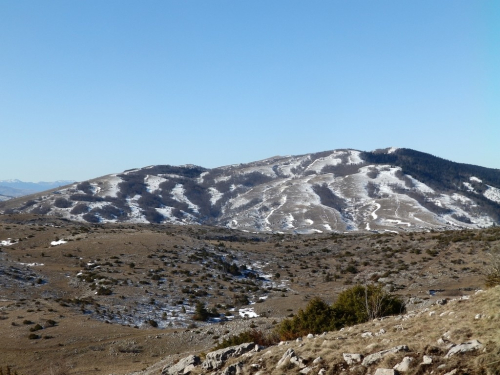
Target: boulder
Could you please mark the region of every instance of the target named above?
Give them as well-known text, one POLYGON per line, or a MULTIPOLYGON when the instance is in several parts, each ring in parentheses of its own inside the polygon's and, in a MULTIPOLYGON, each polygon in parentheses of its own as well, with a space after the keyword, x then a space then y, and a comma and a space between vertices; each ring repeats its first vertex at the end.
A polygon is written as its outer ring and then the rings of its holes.
POLYGON ((233 364, 225 368, 221 373, 221 375, 234 375, 241 374, 243 365, 241 362, 237 362, 239 363, 233 364))
POLYGON ((391 369, 378 368, 375 373, 375 375, 398 375, 398 374, 397 370, 391 369))
POLYGON ((208 370, 216 370, 220 369, 228 358, 234 357, 238 357, 250 351, 255 348, 255 343, 245 343, 239 345, 233 346, 215 351, 207 353, 206 358, 202 365, 203 369, 208 370))
POLYGON ((445 358, 449 358, 454 355, 459 353, 463 353, 477 350, 482 348, 484 346, 477 340, 474 340, 467 342, 453 346, 448 352, 445 356, 445 358))
POLYGON ((162 370, 161 375, 183 375, 188 374, 197 366, 201 363, 200 357, 195 355, 191 355, 184 358, 175 364, 169 367, 164 367, 162 370))
POLYGON ((365 357, 362 363, 362 365, 366 367, 381 360, 386 355, 403 351, 407 351, 409 350, 408 346, 404 345, 400 345, 400 346, 393 347, 393 348, 381 351, 371 354, 365 357))
POLYGON ((413 360, 413 358, 411 357, 404 357, 402 361, 393 367, 396 370, 400 372, 407 372, 410 368, 411 363, 413 360))
POLYGON ((293 349, 289 348, 283 355, 282 358, 278 361, 277 366, 278 368, 283 366, 284 365, 288 362, 298 366, 302 368, 305 367, 304 360, 296 355, 293 349))
POLYGON ((310 367, 306 367, 302 369, 299 373, 306 375, 307 374, 311 372, 312 370, 312 368, 310 367))
POLYGON ((347 364, 350 365, 357 364, 355 363, 360 363, 363 358, 364 357, 360 354, 347 353, 343 353, 343 357, 347 364))

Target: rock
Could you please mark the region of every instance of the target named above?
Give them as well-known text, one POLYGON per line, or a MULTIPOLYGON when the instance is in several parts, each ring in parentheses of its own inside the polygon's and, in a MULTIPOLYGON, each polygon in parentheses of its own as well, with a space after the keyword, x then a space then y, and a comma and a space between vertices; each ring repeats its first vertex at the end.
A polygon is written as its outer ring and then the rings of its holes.
POLYGON ((445 375, 454 375, 456 374, 458 370, 456 369, 453 370, 444 374, 445 375))
POLYGON ((302 368, 303 367, 305 367, 304 360, 296 355, 296 354, 292 348, 289 348, 283 355, 281 359, 279 360, 277 364, 277 368, 281 367, 287 363, 287 361, 302 368))
POLYGON ((362 361, 363 357, 361 354, 343 353, 343 357, 346 362, 348 365, 352 365, 354 364, 359 363, 362 361))
POLYGON ((478 320, 482 318, 483 317, 482 314, 476 314, 475 317, 476 320, 478 320))
POLYGON ((413 358, 411 357, 404 357, 402 361, 398 364, 393 367, 396 370, 400 372, 406 372, 410 369, 410 365, 413 360, 413 358))
POLYGON ((314 337, 314 335, 310 333, 310 334, 307 335, 307 339, 313 339, 314 337))
POLYGON ((388 369, 378 368, 375 373, 375 375, 398 375, 398 372, 396 370, 392 369, 388 369))
POLYGON ((217 370, 221 368, 226 360, 231 357, 238 357, 245 353, 255 349, 255 343, 245 343, 242 344, 225 348, 212 352, 207 353, 206 358, 202 365, 203 369, 208 370, 217 370))
POLYGON ((441 305, 445 305, 447 303, 447 299, 438 299, 437 301, 436 299, 436 304, 441 305))
POLYGON ((452 347, 445 356, 445 358, 449 358, 455 354, 468 352, 480 349, 484 346, 477 340, 471 340, 473 341, 466 342, 452 347))
POLYGON ((236 375, 241 373, 242 371, 243 364, 241 362, 237 362, 239 363, 233 364, 229 366, 221 372, 221 375, 236 375))
POLYGON ((323 362, 323 358, 321 357, 317 357, 317 358, 313 360, 313 364, 315 364, 315 365, 323 362))
POLYGON ((184 358, 172 366, 168 367, 164 367, 162 370, 161 375, 175 375, 186 374, 190 373, 193 369, 201 363, 200 357, 195 355, 191 355, 184 358))
POLYGON ((379 336, 384 334, 387 332, 383 329, 380 329, 375 335, 375 336, 379 336))
POLYGON ((312 371, 312 368, 310 367, 306 367, 299 372, 302 374, 307 374, 312 371))
POLYGON ((361 334, 361 337, 364 338, 373 337, 373 333, 371 332, 365 332, 361 334))
POLYGON ((318 373, 318 375, 326 375, 327 373, 326 369, 322 368, 318 373))
POLYGON ((377 352, 369 355, 365 357, 362 363, 362 365, 366 367, 382 359, 385 355, 403 351, 407 351, 409 350, 408 346, 404 345, 400 345, 400 346, 393 347, 393 348, 377 352))
POLYGON ((296 340, 297 343, 302 341, 302 337, 298 337, 296 340))
POLYGON ((429 316, 431 316, 435 315, 435 311, 430 311, 429 314, 429 316))
POLYGON ((424 355, 423 357, 423 361, 422 364, 425 365, 432 364, 432 358, 429 356, 424 355))

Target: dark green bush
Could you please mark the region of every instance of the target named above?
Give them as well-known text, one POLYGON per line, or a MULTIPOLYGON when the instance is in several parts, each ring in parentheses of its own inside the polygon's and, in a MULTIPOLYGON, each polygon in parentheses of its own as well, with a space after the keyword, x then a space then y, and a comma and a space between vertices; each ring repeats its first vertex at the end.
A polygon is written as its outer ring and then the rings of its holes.
POLYGON ((336 302, 331 307, 318 297, 311 300, 304 310, 300 309, 296 316, 283 320, 277 329, 277 333, 282 340, 289 340, 312 333, 317 334, 326 331, 335 330, 345 326, 362 323, 372 319, 384 316, 402 313, 405 309, 404 304, 400 298, 389 294, 384 291, 381 286, 371 285, 364 286, 360 285, 356 285, 340 293, 336 302))

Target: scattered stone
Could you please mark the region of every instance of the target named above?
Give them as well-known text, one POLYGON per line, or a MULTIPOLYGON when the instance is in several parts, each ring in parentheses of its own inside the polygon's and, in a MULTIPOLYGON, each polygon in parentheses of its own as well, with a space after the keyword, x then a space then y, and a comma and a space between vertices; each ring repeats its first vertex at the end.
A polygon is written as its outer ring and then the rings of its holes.
POLYGON ((360 363, 362 361, 363 357, 361 354, 355 354, 347 353, 343 353, 343 357, 346 362, 348 365, 352 365, 356 363, 360 363))
POLYGON ((298 337, 296 340, 296 342, 301 342, 302 341, 302 337, 298 337))
POLYGON ((373 337, 373 333, 371 332, 365 332, 361 334, 361 336, 362 338, 373 337))
POLYGON ((410 369, 410 365, 413 360, 413 358, 411 357, 404 357, 402 361, 398 364, 394 366, 394 369, 400 372, 406 372, 410 369))
POLYGON ((435 315, 435 311, 430 311, 429 314, 429 316, 431 316, 435 315))
POLYGON ((480 349, 484 346, 477 340, 474 340, 453 346, 445 356, 445 358, 449 358, 455 354, 468 352, 480 349))
POLYGON ((375 336, 379 336, 385 334, 386 332, 383 328, 379 330, 380 331, 376 333, 375 336))
POLYGON ((182 359, 178 362, 172 366, 168 367, 164 367, 162 370, 161 375, 175 375, 188 374, 197 366, 201 363, 200 357, 194 355, 190 355, 182 359))
POLYGON ((447 299, 438 299, 437 301, 436 299, 436 304, 440 305, 444 305, 447 304, 447 299))
POLYGON ((318 375, 326 375, 327 373, 326 369, 322 368, 323 369, 319 370, 318 375))
POLYGON ((312 371, 312 368, 310 367, 306 367, 299 372, 302 374, 307 374, 312 371))
POLYGON ((392 369, 390 369, 378 368, 375 373, 375 375, 398 375, 398 372, 396 370, 392 369))
POLYGON ((478 320, 482 318, 484 316, 481 314, 476 314, 475 317, 476 320, 478 320))
POLYGON ((377 352, 369 355, 365 357, 362 363, 362 365, 366 367, 380 360, 385 356, 389 354, 395 353, 403 351, 407 351, 409 350, 408 346, 404 345, 400 345, 400 346, 393 347, 393 348, 377 352))
POLYGON ((307 339, 313 339, 314 337, 315 336, 311 333, 307 335, 307 339))
POLYGON ((456 369, 453 370, 444 374, 445 375, 454 375, 456 374, 458 370, 456 369))
POLYGON ((425 365, 432 364, 432 358, 429 356, 424 355, 423 357, 423 361, 422 364, 425 365))
POLYGON ((238 357, 245 353, 250 351, 255 348, 255 343, 245 343, 242 344, 225 348, 212 352, 207 353, 206 358, 202 365, 203 369, 210 370, 216 370, 220 369, 226 360, 231 357, 238 357))

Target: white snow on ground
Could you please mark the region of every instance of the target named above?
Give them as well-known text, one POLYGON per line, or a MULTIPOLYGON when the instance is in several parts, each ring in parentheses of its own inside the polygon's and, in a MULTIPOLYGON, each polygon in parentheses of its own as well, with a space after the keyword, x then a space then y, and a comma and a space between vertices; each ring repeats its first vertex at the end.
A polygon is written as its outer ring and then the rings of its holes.
POLYGON ((482 180, 476 177, 472 176, 468 179, 471 181, 478 182, 478 183, 482 183, 482 180))
POLYGON ((348 159, 348 164, 362 164, 364 161, 361 159, 359 151, 352 150, 348 153, 350 153, 350 155, 348 159))
POLYGON ((189 207, 191 209, 195 212, 198 212, 199 210, 198 206, 192 203, 184 194, 185 190, 182 184, 176 184, 176 186, 172 190, 172 194, 173 198, 180 202, 186 203, 189 207))
POLYGON ((365 230, 371 230, 370 227, 370 225, 367 221, 366 225, 365 230))
POLYGON ((390 147, 387 152, 389 154, 393 153, 399 149, 395 147, 390 147))
POLYGON ((286 230, 287 229, 293 229, 294 227, 293 223, 295 219, 294 220, 294 216, 290 213, 284 216, 283 223, 281 228, 286 230))
POLYGON ((67 241, 63 240, 59 240, 57 241, 53 241, 51 242, 51 246, 55 246, 67 243, 67 241))
POLYGON ((0 241, 0 246, 10 246, 15 244, 18 242, 13 242, 11 238, 6 239, 8 240, 4 240, 0 241))
POLYGON ((225 181, 229 180, 232 176, 230 175, 227 175, 223 176, 219 176, 215 178, 214 179, 214 183, 216 183, 225 181))
POLYGON ((332 231, 332 229, 330 225, 328 224, 323 224, 323 226, 326 230, 331 231, 332 231))
POLYGON ((209 175, 209 171, 204 171, 206 172, 201 173, 199 177, 197 178, 197 182, 199 183, 203 183, 204 181, 204 175, 205 177, 208 173, 209 175))
POLYGON ((378 214, 377 216, 376 211, 380 209, 381 207, 382 206, 378 203, 376 203, 374 204, 378 207, 371 213, 371 215, 375 221, 378 217, 378 214))
POLYGON ((254 310, 254 308, 241 308, 243 309, 239 309, 239 315, 242 317, 255 318, 259 316, 254 310))
POLYGON ((212 205, 215 205, 218 200, 223 196, 223 193, 222 193, 215 188, 211 187, 207 190, 209 190, 211 196, 210 201, 212 205))
POLYGON ((159 185, 163 182, 168 180, 165 178, 153 175, 147 175, 144 179, 144 181, 148 187, 148 191, 151 193, 157 190, 159 190, 159 185))
POLYGON ((451 195, 451 198, 455 201, 466 204, 470 204, 475 206, 474 202, 469 198, 457 193, 455 193, 451 195))
POLYGON ((497 188, 489 185, 486 186, 489 188, 485 191, 484 196, 488 199, 497 203, 500 203, 500 189, 497 188))
POLYGON ((310 155, 308 155, 304 157, 297 157, 295 158, 291 157, 287 160, 286 161, 282 161, 280 167, 279 165, 278 169, 283 175, 288 176, 295 176, 291 169, 296 169, 300 167, 302 163, 306 162, 311 159, 310 155))
POLYGON ((117 197, 117 195, 119 191, 120 190, 118 185, 122 182, 122 178, 115 176, 112 177, 112 178, 108 180, 108 186, 104 192, 103 193, 104 196, 117 197))
POLYGON ((406 175, 407 177, 411 179, 412 183, 417 190, 423 193, 428 193, 432 194, 436 192, 432 189, 432 188, 421 182, 415 179, 410 175, 406 175))
POLYGON ((391 223, 394 223, 400 225, 407 225, 409 227, 413 224, 405 222, 404 222, 400 220, 388 219, 384 220, 391 223))
POLYGON ((342 163, 342 159, 339 158, 339 155, 345 154, 342 152, 335 152, 326 157, 320 158, 319 158, 312 162, 306 169, 306 171, 313 171, 319 173, 326 166, 334 166, 342 163))
POLYGON ((131 210, 131 212, 129 216, 130 217, 130 221, 136 223, 149 223, 144 216, 137 203, 137 200, 142 196, 138 195, 137 195, 132 198, 127 198, 127 203, 131 210))
POLYGON ((314 221, 310 219, 305 219, 304 222, 305 225, 309 225, 309 226, 314 224, 314 221))
POLYGON ((18 263, 21 265, 29 267, 42 266, 44 266, 44 264, 42 263, 18 263))
POLYGON ((466 182, 463 182, 463 184, 467 189, 468 191, 476 193, 476 192, 470 183, 466 182))
POLYGON ((243 175, 256 172, 265 175, 272 177, 276 177, 276 173, 273 171, 272 166, 268 165, 263 165, 259 166, 254 166, 246 168, 240 170, 239 173, 243 175))

